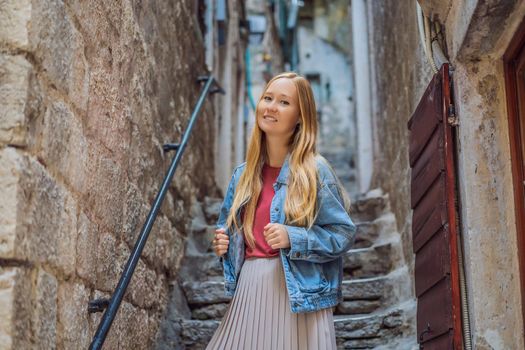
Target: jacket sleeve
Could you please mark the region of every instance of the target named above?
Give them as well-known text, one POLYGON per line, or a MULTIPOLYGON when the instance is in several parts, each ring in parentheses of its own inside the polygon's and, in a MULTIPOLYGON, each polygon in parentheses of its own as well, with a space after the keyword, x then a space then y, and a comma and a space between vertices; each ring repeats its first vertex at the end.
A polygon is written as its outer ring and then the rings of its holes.
MULTIPOLYGON (((220 208, 219 213, 218 219, 216 225, 216 229, 223 228, 226 222, 231 206, 235 189, 234 186, 236 173, 238 168, 235 168, 232 175, 223 201, 220 208)), ((221 264, 228 253, 227 252, 218 258, 221 260, 221 264)), ((228 236, 230 238, 229 230, 227 229, 225 232, 228 236)))
POLYGON ((288 233, 290 243, 290 247, 284 249, 286 255, 292 260, 305 260, 320 263, 331 261, 346 253, 354 243, 356 232, 356 226, 352 221, 344 207, 343 203, 335 183, 324 183, 320 189, 318 215, 314 223, 310 229, 304 227, 285 225, 288 233))

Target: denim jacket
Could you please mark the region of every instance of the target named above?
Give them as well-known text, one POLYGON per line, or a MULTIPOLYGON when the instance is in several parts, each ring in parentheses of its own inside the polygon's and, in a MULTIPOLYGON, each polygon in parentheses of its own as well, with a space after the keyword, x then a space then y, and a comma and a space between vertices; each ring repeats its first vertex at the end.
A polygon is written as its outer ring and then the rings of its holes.
MULTIPOLYGON (((288 162, 290 154, 289 152, 273 187, 275 191, 270 210, 270 222, 283 224, 287 228, 290 244, 290 248, 281 248, 279 253, 284 271, 286 285, 289 297, 291 311, 295 313, 310 312, 335 306, 343 300, 341 287, 343 274, 343 256, 354 243, 356 227, 344 208, 342 199, 338 191, 335 175, 321 158, 317 162, 320 180, 317 196, 319 212, 312 228, 308 230, 304 227, 285 225, 284 201, 286 196, 289 167, 288 162)), ((222 262, 225 282, 225 295, 233 297, 244 260, 245 246, 244 235, 227 228, 225 233, 229 236, 229 244, 227 252, 219 258, 222 262)), ((232 204, 235 189, 246 164, 242 163, 234 169, 225 197, 220 210, 216 228, 225 228, 225 223, 232 204)), ((240 223, 240 210, 237 214, 240 223)))

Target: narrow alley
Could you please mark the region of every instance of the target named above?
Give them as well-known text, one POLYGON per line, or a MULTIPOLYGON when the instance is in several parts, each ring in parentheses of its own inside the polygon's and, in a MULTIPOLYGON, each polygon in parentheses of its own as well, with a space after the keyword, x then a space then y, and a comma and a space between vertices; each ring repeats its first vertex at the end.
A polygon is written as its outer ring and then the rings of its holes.
MULTIPOLYGON (((315 311, 330 311, 325 334, 304 326, 303 333, 325 345, 344 349, 408 350, 425 349, 525 350, 525 56, 525 2, 513 0, 196 0, 162 1, 3 0, 0 9, 0 350, 51 349, 206 349, 233 302, 226 292, 245 261, 236 239, 219 258, 217 232, 228 201, 251 224, 265 187, 263 169, 281 169, 280 148, 292 154, 290 173, 303 179, 283 183, 287 192, 307 199, 320 172, 307 158, 317 153, 328 160, 352 205, 345 208, 342 193, 328 191, 339 205, 324 209, 342 220, 322 226, 331 236, 322 243, 311 226, 299 225, 300 240, 288 224, 292 194, 287 200, 267 224, 276 224, 273 239, 278 239, 282 266, 294 261, 283 256, 284 249, 303 249, 308 259, 293 272, 300 290, 314 279, 336 284, 341 299, 331 310, 326 307, 328 297, 310 291, 315 311), (306 93, 296 85, 289 99, 270 104, 266 85, 281 72, 297 72, 307 83, 306 93), (311 247, 315 246, 343 269, 328 282, 329 266, 311 247), (267 111, 272 108, 298 122, 289 130, 267 111), (255 165, 241 181, 233 171, 255 165), (260 127, 260 118, 275 122, 275 129, 260 127)), ((258 350, 250 334, 276 334, 243 323, 242 348, 258 350)), ((266 339, 267 349, 278 350, 291 333, 275 324, 279 337, 266 339)), ((280 204, 275 178, 268 206, 280 204)), ((256 231, 246 227, 243 238, 258 238, 256 231)), ((309 213, 309 202, 304 200, 299 214, 309 213)))

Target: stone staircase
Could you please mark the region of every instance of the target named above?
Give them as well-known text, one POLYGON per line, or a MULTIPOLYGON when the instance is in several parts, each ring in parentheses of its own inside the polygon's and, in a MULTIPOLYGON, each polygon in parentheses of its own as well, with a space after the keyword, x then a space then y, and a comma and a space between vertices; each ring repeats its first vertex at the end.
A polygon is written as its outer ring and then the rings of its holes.
MULTIPOLYGON (((344 255, 344 275, 342 288, 344 299, 337 307, 334 313, 334 318, 338 349, 417 349, 415 331, 415 316, 416 304, 411 295, 412 283, 406 266, 403 260, 400 237, 396 230, 395 217, 390 211, 388 197, 376 189, 353 200, 351 217, 358 227, 355 246, 344 255)), ((157 349, 203 349, 213 334, 226 310, 231 299, 224 296, 222 269, 218 258, 212 251, 210 243, 213 237, 214 227, 221 202, 221 198, 208 198, 202 203, 197 203, 193 209, 193 222, 190 235, 187 242, 186 253, 170 303, 179 307, 170 307, 171 314, 164 323, 164 337, 157 345, 157 349)))

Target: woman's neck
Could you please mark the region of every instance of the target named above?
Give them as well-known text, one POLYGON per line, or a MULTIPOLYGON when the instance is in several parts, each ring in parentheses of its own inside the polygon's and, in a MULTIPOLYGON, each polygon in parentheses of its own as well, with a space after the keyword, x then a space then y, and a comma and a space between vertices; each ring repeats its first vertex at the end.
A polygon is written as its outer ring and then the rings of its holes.
POLYGON ((268 137, 266 140, 266 145, 268 157, 267 164, 272 167, 281 167, 286 157, 289 150, 289 146, 285 143, 277 140, 268 140, 268 137))

